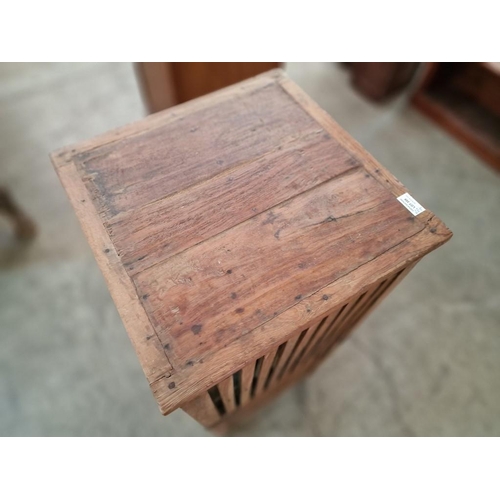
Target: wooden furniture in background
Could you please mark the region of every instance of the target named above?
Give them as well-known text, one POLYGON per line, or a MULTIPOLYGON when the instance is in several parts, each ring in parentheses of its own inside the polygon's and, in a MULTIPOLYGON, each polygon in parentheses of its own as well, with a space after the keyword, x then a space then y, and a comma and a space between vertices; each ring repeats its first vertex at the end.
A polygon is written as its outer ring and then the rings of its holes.
POLYGON ((178 106, 92 140, 52 153, 53 162, 103 273, 160 409, 165 415, 180 407, 208 428, 234 422, 313 370, 405 275, 426 254, 450 239, 451 233, 428 209, 415 216, 396 199, 407 189, 360 146, 279 69, 178 106))
POLYGON ((20 207, 14 200, 9 190, 4 187, 0 187, 0 214, 8 218, 11 222, 14 228, 14 233, 17 239, 26 241, 34 238, 36 234, 36 226, 32 220, 20 207))
POLYGON ((280 63, 272 62, 208 62, 163 62, 157 63, 141 62, 136 64, 136 70, 141 86, 144 99, 150 114, 201 96, 278 67, 280 63))
POLYGON ((470 149, 495 168, 500 169, 500 63, 426 63, 425 74, 413 98, 413 105, 466 145, 470 149))
POLYGON ((353 63, 344 63, 352 73, 351 83, 362 94, 372 100, 381 101, 394 96, 405 88, 410 82, 414 75, 419 63, 411 62, 357 62, 353 63))

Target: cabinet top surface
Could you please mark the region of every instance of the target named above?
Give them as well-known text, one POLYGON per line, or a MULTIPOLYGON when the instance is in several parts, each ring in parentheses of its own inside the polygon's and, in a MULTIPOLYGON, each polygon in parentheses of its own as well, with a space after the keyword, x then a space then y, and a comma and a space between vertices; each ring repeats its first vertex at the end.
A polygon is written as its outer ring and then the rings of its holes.
POLYGON ((296 326, 330 310, 373 277, 385 275, 441 245, 452 233, 428 210, 414 217, 396 198, 408 191, 349 136, 279 69, 170 109, 87 142, 55 152, 51 157, 85 232, 153 390, 164 413, 207 386, 221 373, 239 368, 245 357, 257 356, 264 347, 275 343, 296 326))

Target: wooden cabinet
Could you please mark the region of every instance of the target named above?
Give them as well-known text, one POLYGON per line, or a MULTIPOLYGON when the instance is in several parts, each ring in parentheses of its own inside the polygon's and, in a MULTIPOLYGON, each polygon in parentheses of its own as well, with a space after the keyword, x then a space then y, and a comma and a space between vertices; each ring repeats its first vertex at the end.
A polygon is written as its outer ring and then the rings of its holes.
POLYGON ((278 67, 280 63, 272 62, 163 62, 156 63, 142 62, 136 64, 136 70, 145 102, 150 112, 153 113, 204 95, 278 67))
POLYGON ((493 167, 500 169, 500 63, 426 63, 426 72, 413 98, 414 106, 429 117, 455 137, 493 167))
POLYGON ((392 97, 405 88, 410 82, 414 75, 419 63, 411 62, 357 62, 353 63, 345 63, 352 74, 352 85, 362 94, 372 100, 377 101, 381 101, 392 97))
POLYGON ((419 211, 397 200, 407 189, 364 150, 280 70, 275 70, 218 92, 151 116, 143 121, 52 154, 53 162, 78 216, 103 273, 161 411, 166 415, 179 407, 209 428, 232 422, 259 406, 315 368, 411 269, 423 256, 448 240, 452 233, 428 210, 419 211))

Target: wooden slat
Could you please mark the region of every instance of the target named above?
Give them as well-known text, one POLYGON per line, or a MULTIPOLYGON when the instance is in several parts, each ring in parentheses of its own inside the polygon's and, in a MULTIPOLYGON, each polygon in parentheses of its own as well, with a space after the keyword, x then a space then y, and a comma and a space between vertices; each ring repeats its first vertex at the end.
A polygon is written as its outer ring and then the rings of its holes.
POLYGON ((337 329, 336 327, 339 319, 344 311, 348 306, 349 304, 347 303, 343 305, 335 309, 335 310, 330 316, 327 322, 326 327, 322 332, 313 342, 308 354, 313 357, 315 356, 315 353, 319 347, 331 333, 337 329))
POLYGON ((265 356, 261 367, 257 384, 255 392, 255 397, 261 394, 262 392, 270 370, 276 355, 278 349, 277 347, 272 350, 265 356))
POLYGON ((302 340, 290 357, 290 360, 286 368, 286 373, 289 373, 295 369, 295 361, 299 359, 302 355, 304 348, 315 333, 318 327, 320 322, 317 322, 309 327, 302 340))
POLYGON ((244 406, 250 401, 251 397, 251 391, 254 373, 255 365, 255 361, 250 363, 249 363, 242 369, 241 388, 241 405, 244 406))
POLYGON ((236 406, 234 390, 233 376, 230 376, 218 384, 218 387, 226 412, 229 413, 235 410, 236 406))
POLYGON ((335 321, 328 335, 324 335, 320 343, 317 343, 314 348, 316 350, 322 350, 324 341, 332 335, 337 335, 340 331, 340 327, 344 321, 345 318, 349 315, 351 310, 355 307, 357 303, 363 299, 364 293, 354 297, 349 301, 345 307, 341 308, 339 314, 335 317, 335 321))
POLYGON ((318 336, 325 326, 327 321, 328 317, 324 317, 321 321, 315 324, 310 334, 305 337, 303 342, 289 367, 289 371, 295 371, 299 365, 304 361, 304 357, 316 340, 318 336))
POLYGON ((350 312, 355 308, 355 304, 358 303, 358 299, 362 300, 361 296, 352 298, 354 299, 338 310, 333 316, 333 320, 329 322, 326 329, 318 339, 314 339, 316 340, 308 351, 306 358, 304 362, 306 370, 315 365, 318 365, 322 359, 326 357, 326 353, 330 351, 337 341, 342 335, 344 330, 340 324, 350 312))
POLYGON ((173 370, 164 348, 151 324, 150 320, 138 298, 135 286, 123 267, 118 251, 112 243, 109 236, 100 220, 95 208, 90 201, 89 194, 73 163, 69 162, 60 164, 56 162, 56 171, 78 217, 85 235, 94 253, 95 258, 105 279, 114 302, 120 312, 123 323, 140 361, 145 375, 150 383, 159 382, 163 385, 165 380, 169 378, 173 370))
POLYGON ((238 99, 261 88, 280 81, 283 73, 279 70, 265 72, 257 78, 252 78, 212 93, 209 98, 196 98, 176 106, 175 109, 168 110, 150 115, 138 121, 122 126, 86 140, 80 142, 76 145, 71 145, 58 149, 50 154, 54 161, 68 161, 74 158, 86 159, 94 156, 100 152, 120 145, 122 141, 139 135, 151 133, 164 126, 182 120, 184 116, 203 110, 216 107, 220 104, 232 99, 238 99))
POLYGON ((350 319, 354 317, 356 312, 365 306, 365 304, 369 303, 372 296, 376 293, 380 286, 385 284, 385 279, 381 282, 377 282, 369 288, 362 294, 357 297, 353 298, 344 310, 339 316, 335 322, 332 329, 324 337, 321 343, 315 346, 315 356, 319 359, 323 359, 324 353, 329 351, 333 345, 341 341, 344 337, 347 326, 350 322, 350 319))
POLYGON ((361 294, 352 298, 348 303, 339 308, 333 316, 333 320, 328 324, 327 328, 314 344, 309 352, 310 356, 310 360, 321 359, 325 350, 338 338, 342 335, 343 330, 343 326, 346 320, 357 307, 359 304, 364 302, 365 298, 371 294, 373 289, 374 289, 378 286, 378 282, 361 294))
POLYGON ((397 280, 399 273, 397 273, 389 277, 378 285, 379 286, 373 288, 373 289, 367 298, 356 308, 345 322, 344 327, 345 328, 352 324, 356 322, 358 318, 364 315, 366 311, 370 310, 379 299, 385 294, 387 290, 391 288, 394 282, 397 280))
POLYGON ((283 351, 279 360, 272 375, 269 382, 269 387, 273 386, 275 382, 279 379, 279 376, 287 362, 288 362, 291 355, 300 336, 300 332, 298 334, 288 340, 283 351))
POLYGON ((106 223, 116 245, 120 248, 123 262, 130 274, 135 274, 244 221, 294 196, 353 168, 350 157, 336 141, 319 129, 311 134, 290 138, 288 143, 283 141, 266 155, 224 172, 189 189, 172 195, 133 211, 117 215, 106 223))
POLYGON ((395 274, 392 279, 388 279, 386 285, 383 290, 376 294, 360 313, 345 327, 342 336, 339 340, 340 343, 346 338, 355 326, 358 326, 361 321, 366 319, 369 313, 373 312, 376 306, 403 280, 416 265, 418 261, 408 266, 400 272, 395 274))
MULTIPOLYGON (((393 174, 386 169, 374 158, 351 136, 308 95, 294 82, 288 79, 282 79, 281 85, 297 103, 320 123, 333 137, 339 138, 342 143, 351 154, 362 161, 365 169, 376 179, 396 196, 399 196, 408 190, 393 174)), ((417 216, 418 220, 425 221, 430 214, 428 211, 417 216)))
POLYGON ((215 406, 207 392, 205 392, 197 397, 186 403, 182 406, 182 410, 189 414, 193 418, 206 427, 210 427, 219 422, 221 418, 215 406))
POLYGON ((327 333, 328 330, 338 314, 341 308, 339 308, 326 317, 325 320, 318 329, 313 338, 312 337, 305 348, 304 353, 302 356, 303 360, 306 360, 310 355, 313 350, 317 344, 327 333))
POLYGON ((352 301, 351 305, 347 311, 343 316, 338 323, 336 328, 338 331, 342 331, 347 323, 348 324, 351 319, 356 316, 358 312, 364 308, 368 304, 369 304, 373 296, 377 294, 382 292, 388 284, 385 279, 381 281, 376 283, 370 287, 357 299, 352 301))
POLYGON ((298 106, 290 106, 290 100, 278 84, 271 84, 257 89, 251 93, 219 103, 216 109, 211 107, 193 112, 178 120, 160 127, 148 134, 136 136, 123 140, 119 148, 104 149, 97 155, 82 162, 80 166, 90 189, 96 193, 95 200, 104 218, 141 207, 206 180, 238 164, 263 155, 300 130, 304 133, 311 132, 318 129, 318 124, 298 106))

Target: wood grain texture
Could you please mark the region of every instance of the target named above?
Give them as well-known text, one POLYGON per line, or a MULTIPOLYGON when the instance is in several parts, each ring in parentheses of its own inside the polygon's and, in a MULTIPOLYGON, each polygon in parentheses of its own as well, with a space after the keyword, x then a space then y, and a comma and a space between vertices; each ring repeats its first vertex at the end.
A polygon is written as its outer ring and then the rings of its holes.
MULTIPOLYGON (((290 357, 309 359, 318 340, 325 332, 324 318, 340 311, 347 327, 364 310, 361 302, 349 317, 352 305, 341 311, 342 305, 372 290, 376 284, 421 258, 451 237, 450 231, 428 210, 414 218, 395 198, 407 190, 280 71, 274 71, 205 97, 178 106, 96 139, 56 152, 52 157, 110 289, 162 412, 169 413, 219 383, 224 404, 237 411, 233 374, 242 370, 238 383, 241 404, 250 402, 255 360, 265 357, 258 369, 267 372, 257 391, 265 395, 267 373, 274 384, 290 357), (315 324, 308 337, 297 340, 315 324)), ((301 371, 299 361, 293 371, 301 371)))
POLYGON ((220 379, 229 372, 239 370, 246 364, 246 360, 258 357, 287 338, 292 336, 298 325, 306 325, 313 322, 314 318, 326 314, 351 298, 366 290, 378 280, 394 272, 394 262, 400 262, 402 267, 415 262, 425 254, 435 249, 443 243, 443 237, 449 237, 449 233, 442 234, 434 239, 428 237, 438 235, 438 230, 431 218, 430 226, 387 251, 377 259, 357 268, 347 275, 328 285, 275 318, 244 336, 212 353, 202 364, 194 364, 190 369, 177 372, 173 377, 177 383, 175 389, 167 391, 161 390, 156 392, 156 383, 152 384, 152 388, 156 395, 161 409, 166 413, 177 407, 189 394, 198 393, 209 388, 211 382, 205 378, 208 372, 214 380, 220 379), (322 298, 326 295, 331 295, 327 302, 322 298))
POLYGON ((363 261, 374 259, 382 252, 421 230, 423 226, 417 220, 410 223, 407 210, 370 177, 357 168, 342 177, 323 184, 313 191, 308 191, 273 209, 262 213, 239 225, 139 274, 135 280, 136 286, 151 319, 161 340, 173 346, 171 359, 182 365, 188 362, 198 363, 220 346, 234 340, 273 318, 328 283, 351 271, 363 261), (373 197, 367 196, 359 203, 357 194, 366 190, 373 192, 373 197), (202 300, 195 300, 193 289, 202 300), (360 233, 352 234, 353 225, 360 233))
POLYGON ((245 405, 250 402, 251 396, 251 391, 254 374, 255 362, 250 362, 242 369, 241 390, 241 405, 245 405))
MULTIPOLYGON (((415 263, 373 284, 365 291, 337 310, 333 312, 318 324, 322 327, 310 335, 312 348, 305 348, 301 360, 294 369, 286 369, 286 375, 282 377, 271 378, 271 382, 258 395, 237 408, 231 413, 220 417, 212 427, 213 431, 219 434, 224 434, 231 425, 246 419, 276 395, 313 371, 325 357, 340 344, 349 333, 351 329, 340 328, 338 319, 346 308, 352 311, 359 310, 359 303, 364 302, 366 308, 361 319, 365 318, 367 313, 371 312, 385 295, 397 285, 410 271, 414 267, 415 263), (319 339, 321 330, 326 325, 326 335, 319 339), (370 300, 364 300, 369 296, 370 300)), ((297 345, 305 346, 306 342, 305 334, 319 325, 316 324, 292 338, 287 343, 290 347, 289 354, 295 355, 298 350, 291 347, 297 345)), ((288 355, 281 359, 289 359, 288 355)))
POLYGON ((261 157, 232 169, 228 169, 204 182, 199 183, 187 191, 183 191, 146 206, 136 211, 113 218, 107 225, 117 245, 121 248, 123 261, 128 270, 135 274, 178 253, 234 226, 262 212, 351 168, 351 158, 339 144, 321 130, 312 133, 280 145, 261 157))
POLYGON ((225 411, 229 413, 235 410, 236 406, 233 377, 231 376, 223 380, 218 385, 219 392, 224 405, 225 411))
POLYGON ((260 370, 259 374, 259 378, 256 386, 255 395, 256 397, 260 395, 263 391, 272 366, 276 356, 278 348, 276 347, 265 355, 260 370))
POLYGON ((118 149, 115 145, 101 149, 99 154, 81 162, 81 172, 91 190, 95 192, 95 200, 102 212, 108 217, 152 203, 194 185, 250 159, 257 158, 297 135, 298 131, 305 133, 319 129, 317 123, 298 106, 291 106, 291 100, 278 84, 270 84, 257 89, 236 99, 228 99, 219 103, 216 107, 207 107, 186 115, 156 129, 145 135, 141 134, 122 140, 118 149), (147 168, 143 167, 147 157, 147 168))
POLYGON ((94 255, 108 285, 110 292, 141 363, 144 373, 150 383, 170 377, 172 371, 172 367, 155 331, 141 304, 137 299, 136 289, 132 281, 125 271, 117 252, 100 220, 74 164, 70 162, 62 161, 57 157, 53 157, 57 172, 79 219, 86 237, 94 252, 94 255))
POLYGON ((295 349, 298 342, 300 335, 301 331, 287 341, 285 347, 279 360, 272 375, 270 380, 270 384, 273 384, 276 380, 280 378, 280 374, 285 370, 289 363, 292 355, 295 349))

